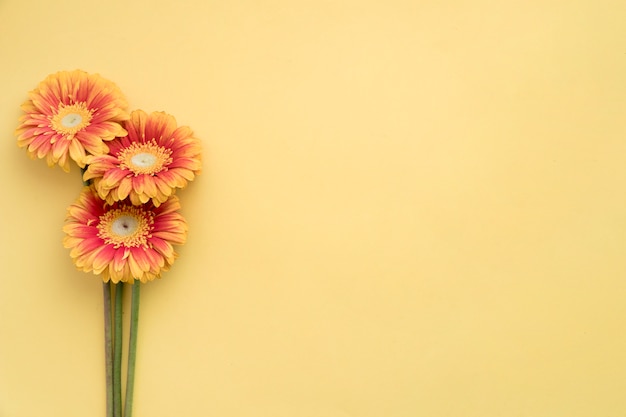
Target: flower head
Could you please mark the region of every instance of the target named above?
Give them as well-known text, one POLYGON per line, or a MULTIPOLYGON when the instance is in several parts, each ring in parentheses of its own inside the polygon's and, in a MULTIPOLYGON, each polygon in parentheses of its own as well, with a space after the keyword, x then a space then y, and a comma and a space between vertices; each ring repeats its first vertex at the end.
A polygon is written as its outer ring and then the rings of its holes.
POLYGON ((90 156, 86 160, 88 167, 84 175, 84 180, 93 180, 93 184, 99 195, 109 203, 129 198, 132 204, 138 205, 151 201, 156 206, 162 204, 179 188, 183 188, 199 174, 201 167, 201 150, 200 141, 194 137, 190 128, 186 126, 177 127, 175 117, 163 112, 155 112, 148 114, 141 110, 136 110, 131 113, 130 118, 124 125, 129 134, 109 142, 109 150, 106 154, 90 156))
POLYGON ((187 225, 184 219, 179 213, 180 205, 177 197, 173 196, 156 208, 151 202, 140 206, 131 205, 128 201, 118 202, 111 205, 100 199, 91 187, 84 187, 77 201, 68 208, 68 213, 63 230, 66 234, 63 241, 65 247, 71 249, 70 254, 77 268, 83 271, 101 275, 104 282, 131 282, 135 279, 145 283, 159 277, 162 272, 168 270, 177 256, 172 245, 181 245, 186 241, 187 225))
POLYGON ((71 168, 68 157, 75 161, 79 166, 84 167, 84 159, 87 154, 98 154, 106 152, 108 148, 104 142, 126 134, 120 123, 128 118, 127 103, 118 87, 113 83, 96 74, 89 74, 80 70, 59 72, 48 76, 35 90, 29 93, 29 99, 20 106, 26 113, 20 117, 20 124, 15 132, 19 147, 25 147, 30 157, 43 159, 45 157, 49 166, 57 164, 67 172, 71 168))

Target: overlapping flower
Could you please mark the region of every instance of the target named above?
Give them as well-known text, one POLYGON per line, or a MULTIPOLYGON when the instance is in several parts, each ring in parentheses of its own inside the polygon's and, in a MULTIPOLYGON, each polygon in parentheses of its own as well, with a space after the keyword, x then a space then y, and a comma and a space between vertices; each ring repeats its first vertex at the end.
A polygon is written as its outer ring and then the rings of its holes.
POLYGON ((84 180, 93 180, 94 186, 101 198, 111 203, 129 198, 134 205, 142 204, 151 200, 155 206, 162 204, 179 188, 184 188, 200 171, 201 166, 200 151, 200 143, 188 126, 178 127, 174 116, 161 112, 147 113, 141 110, 132 111, 130 119, 124 124, 129 135, 110 141, 108 153, 87 157, 88 166, 84 176, 84 180))
POLYGON ((100 154, 108 150, 105 142, 127 133, 120 123, 128 119, 127 102, 120 90, 115 84, 96 74, 89 74, 80 70, 64 71, 49 75, 37 88, 29 93, 29 99, 21 105, 25 114, 20 117, 20 124, 15 132, 18 137, 18 146, 26 148, 27 154, 33 158, 45 159, 50 167, 57 164, 67 172, 70 168, 70 159, 74 160, 80 167, 84 167, 84 159, 87 154, 100 154))
POLYGON ((116 85, 100 76, 77 70, 60 72, 48 76, 30 95, 30 99, 21 106, 25 113, 20 118, 20 123, 16 131, 18 146, 26 148, 27 154, 33 158, 46 159, 49 166, 59 165, 64 171, 69 171, 72 159, 83 169, 86 186, 75 203, 70 206, 63 229, 66 234, 63 242, 78 269, 100 275, 104 282, 145 282, 153 280, 169 269, 177 256, 173 246, 184 244, 187 233, 187 223, 179 212, 180 206, 179 200, 174 194, 177 189, 184 188, 201 170, 200 143, 188 126, 178 127, 174 117, 164 112, 147 113, 139 109, 128 114, 126 100, 116 85))
POLYGON ((85 187, 76 202, 69 207, 66 221, 63 231, 67 234, 63 242, 65 247, 71 249, 70 255, 73 259, 76 267, 86 272, 92 272, 102 277, 103 281, 124 282, 132 282, 134 278, 144 282, 153 280, 169 269, 177 255, 173 248, 173 244, 182 244, 186 241, 187 227, 185 220, 179 212, 180 206, 178 198, 173 196, 156 208, 152 203, 136 206, 128 202, 117 202, 111 205, 100 199, 91 187, 85 187))

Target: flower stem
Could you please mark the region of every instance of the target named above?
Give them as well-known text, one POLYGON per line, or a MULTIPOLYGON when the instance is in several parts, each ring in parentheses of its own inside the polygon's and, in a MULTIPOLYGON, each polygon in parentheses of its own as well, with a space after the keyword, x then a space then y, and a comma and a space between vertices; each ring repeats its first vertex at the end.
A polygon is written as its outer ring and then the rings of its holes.
POLYGON ((137 336, 139 313, 140 289, 141 283, 135 280, 132 285, 131 309, 130 330, 129 342, 128 361, 126 387, 125 405, 124 414, 125 417, 131 417, 132 413, 134 386, 135 366, 136 360, 137 336))
POLYGON ((114 417, 122 417, 121 377, 122 342, 122 316, 123 290, 124 282, 120 282, 115 285, 114 323, 114 347, 113 370, 113 391, 114 417))
POLYGON ((103 282, 104 314, 105 340, 105 364, 106 386, 106 417, 113 417, 113 352, 112 329, 111 291, 111 286, 110 282, 103 282))

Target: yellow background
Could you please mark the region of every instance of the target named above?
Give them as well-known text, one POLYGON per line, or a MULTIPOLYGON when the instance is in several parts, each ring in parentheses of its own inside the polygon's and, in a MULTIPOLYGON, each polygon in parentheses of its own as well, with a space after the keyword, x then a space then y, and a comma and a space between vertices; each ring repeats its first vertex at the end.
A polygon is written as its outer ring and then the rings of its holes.
POLYGON ((80 68, 117 82, 134 108, 167 111, 192 128, 204 144, 204 173, 180 195, 191 233, 175 265, 160 281, 143 286, 134 416, 307 417, 589 417, 626 415, 626 119, 626 2, 613 0, 337 1, 238 0, 152 1, 5 0, 0 3, 0 107, 2 200, 0 222, 0 417, 105 416, 101 285, 96 277, 76 271, 61 243, 65 210, 82 188, 76 168, 69 175, 27 158, 12 137, 26 93, 51 72, 80 68))

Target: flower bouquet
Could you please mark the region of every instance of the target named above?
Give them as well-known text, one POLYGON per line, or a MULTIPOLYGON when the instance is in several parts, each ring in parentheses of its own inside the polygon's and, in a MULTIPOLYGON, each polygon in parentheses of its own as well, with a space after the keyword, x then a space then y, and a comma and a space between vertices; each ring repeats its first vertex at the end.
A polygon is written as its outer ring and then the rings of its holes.
POLYGON ((201 172, 201 144, 188 126, 178 126, 174 117, 164 112, 147 113, 142 110, 127 111, 128 104, 118 86, 98 75, 76 70, 59 72, 50 75, 33 90, 21 107, 24 112, 15 131, 18 146, 26 149, 27 156, 45 160, 50 167, 57 165, 68 173, 73 162, 81 169, 84 186, 77 199, 69 208, 63 229, 65 234, 63 245, 70 250, 70 256, 78 269, 99 276, 103 281, 106 384, 106 417, 131 417, 132 413, 140 290, 141 284, 154 280, 170 268, 177 256, 173 246, 185 244, 188 226, 180 211, 180 203, 175 191, 184 187, 201 172), (122 325, 122 301, 125 284, 132 288, 125 399, 121 394, 122 325))

